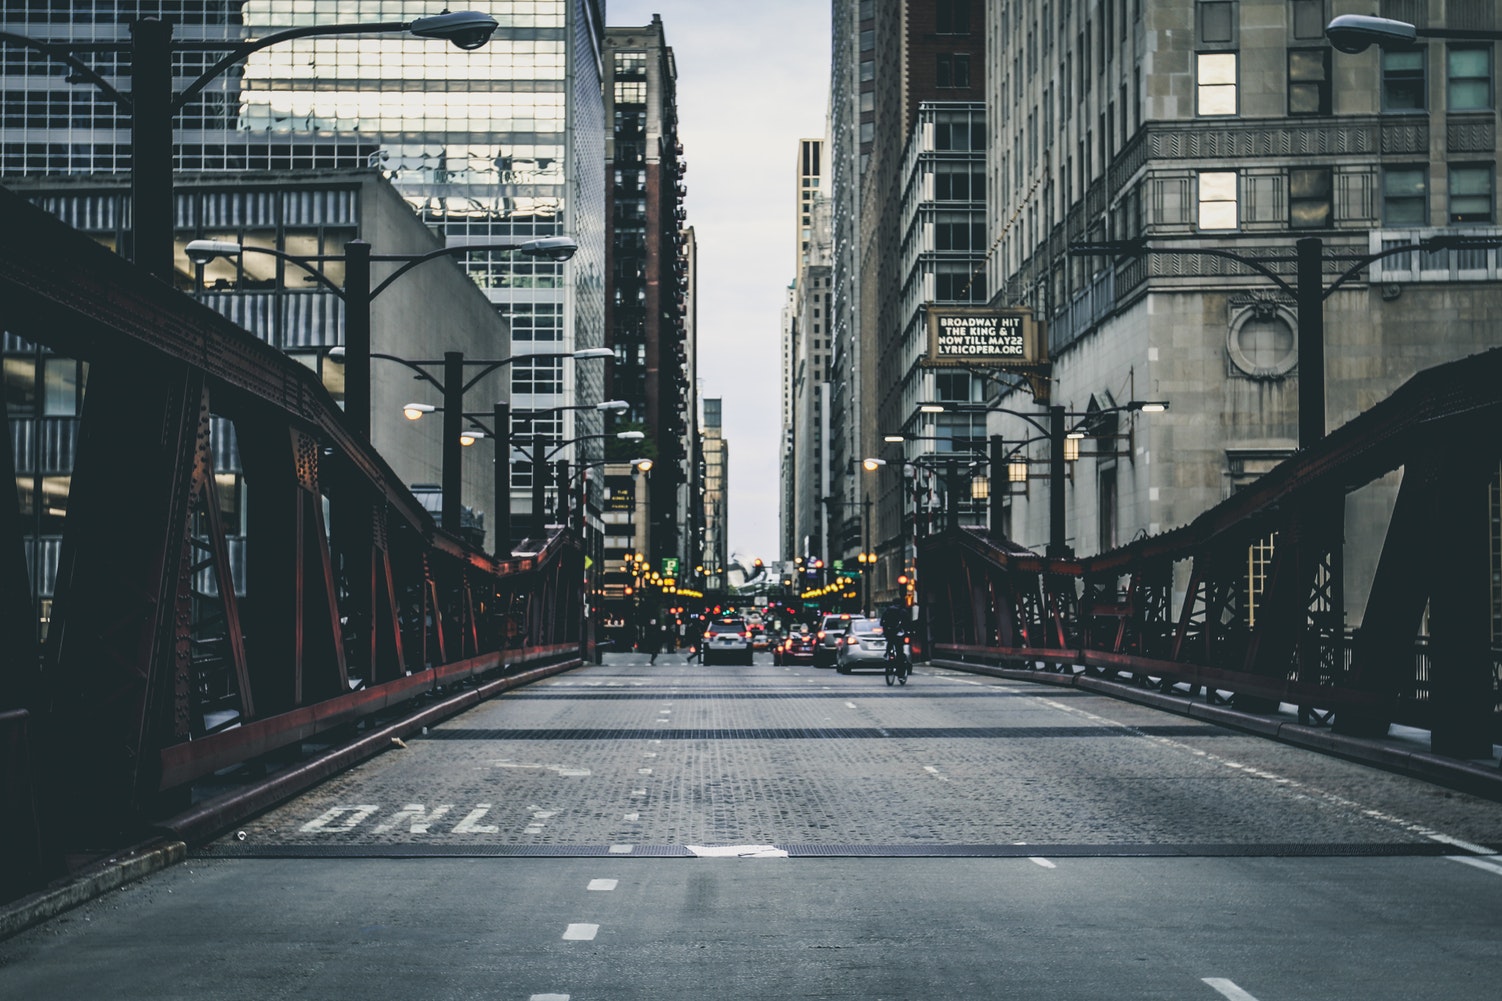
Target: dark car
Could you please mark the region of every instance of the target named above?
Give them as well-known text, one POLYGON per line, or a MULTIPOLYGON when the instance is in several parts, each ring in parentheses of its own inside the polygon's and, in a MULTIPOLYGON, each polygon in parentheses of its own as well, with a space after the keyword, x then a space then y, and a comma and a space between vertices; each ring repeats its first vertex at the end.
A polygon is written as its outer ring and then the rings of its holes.
POLYGON ((774 663, 778 665, 787 665, 799 663, 813 663, 816 643, 815 634, 805 627, 791 632, 778 643, 774 649, 774 663))
POLYGON ((718 662, 752 664, 753 658, 751 631, 744 619, 736 617, 722 617, 710 623, 706 629, 703 639, 703 663, 707 665, 718 662))

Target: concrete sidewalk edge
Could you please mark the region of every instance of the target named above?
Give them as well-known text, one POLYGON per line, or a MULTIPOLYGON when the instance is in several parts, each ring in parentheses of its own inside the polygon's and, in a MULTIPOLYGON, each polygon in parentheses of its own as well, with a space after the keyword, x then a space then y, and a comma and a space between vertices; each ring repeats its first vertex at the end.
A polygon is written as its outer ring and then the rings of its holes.
POLYGON ((138 846, 67 877, 66 882, 43 889, 0 908, 0 941, 43 922, 73 908, 184 860, 187 855, 187 845, 180 841, 161 841, 138 846))
POLYGON ((1150 691, 1116 681, 1085 675, 1000 667, 963 661, 933 660, 933 666, 1006 679, 1075 688, 1214 723, 1300 747, 1353 760, 1493 800, 1502 801, 1502 769, 1469 761, 1450 759, 1388 740, 1352 737, 1334 733, 1328 729, 1300 724, 1277 716, 1247 713, 1223 706, 1217 706, 1182 695, 1150 691))

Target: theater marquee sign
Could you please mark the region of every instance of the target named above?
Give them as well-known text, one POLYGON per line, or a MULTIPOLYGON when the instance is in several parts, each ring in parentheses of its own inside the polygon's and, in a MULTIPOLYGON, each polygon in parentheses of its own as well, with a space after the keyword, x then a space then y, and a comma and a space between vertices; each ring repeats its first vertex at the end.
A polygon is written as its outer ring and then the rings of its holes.
POLYGON ((997 369, 1015 372, 1027 377, 1037 399, 1045 400, 1047 396, 1047 374, 1049 367, 1046 338, 1043 325, 1036 321, 1030 309, 998 309, 979 307, 951 307, 930 305, 927 309, 929 344, 926 364, 930 366, 956 366, 997 369))

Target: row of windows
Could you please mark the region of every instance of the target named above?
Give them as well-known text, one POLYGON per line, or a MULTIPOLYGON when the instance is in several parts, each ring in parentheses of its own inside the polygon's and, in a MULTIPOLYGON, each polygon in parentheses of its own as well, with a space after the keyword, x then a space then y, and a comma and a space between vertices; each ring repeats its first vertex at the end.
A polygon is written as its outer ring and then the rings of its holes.
MULTIPOLYGON (((1445 54, 1446 110, 1455 112, 1491 110, 1494 105, 1493 57, 1491 45, 1459 44, 1449 46, 1445 54)), ((1382 112, 1392 114, 1428 112, 1428 53, 1421 49, 1382 52, 1381 58, 1380 105, 1382 112)), ((1331 49, 1323 47, 1287 50, 1287 109, 1290 116, 1331 114, 1331 49)), ((1228 116, 1238 114, 1239 78, 1239 53, 1234 51, 1209 51, 1196 54, 1196 112, 1203 116, 1228 116)))
MULTIPOLYGON (((1449 164, 1444 224, 1483 224, 1495 221, 1495 188, 1493 164, 1449 164)), ((1383 224, 1391 226, 1430 226, 1430 205, 1427 167, 1420 166, 1383 167, 1381 189, 1383 224)), ((1328 228, 1333 222, 1333 174, 1330 167, 1293 168, 1288 172, 1289 226, 1296 228, 1328 228)), ((1231 230, 1239 226, 1239 174, 1234 171, 1203 171, 1198 174, 1197 225, 1203 230, 1231 230)))

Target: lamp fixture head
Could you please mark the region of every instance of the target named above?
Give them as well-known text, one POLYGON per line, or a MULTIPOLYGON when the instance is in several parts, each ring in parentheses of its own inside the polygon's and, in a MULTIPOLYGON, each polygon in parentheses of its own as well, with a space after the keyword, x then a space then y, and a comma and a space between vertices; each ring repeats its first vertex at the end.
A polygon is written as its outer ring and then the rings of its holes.
POLYGON ((419 37, 449 40, 457 47, 464 50, 478 49, 486 44, 498 26, 498 22, 489 15, 474 11, 450 12, 446 10, 440 14, 416 19, 408 25, 408 31, 419 37))
POLYGON ((1371 46, 1402 48, 1411 47, 1416 41, 1417 31, 1414 24, 1375 16, 1347 14, 1334 17, 1326 27, 1325 33, 1333 47, 1342 52, 1352 54, 1359 53, 1371 46))
POLYGON ((874 471, 878 468, 887 464, 886 460, 873 457, 867 457, 862 460, 862 465, 865 470, 869 472, 874 471))
POLYGON ((408 420, 415 421, 420 419, 426 414, 435 412, 437 408, 433 405, 418 403, 408 403, 403 406, 403 414, 408 420))
POLYGON ((615 353, 611 348, 587 348, 576 350, 570 356, 577 360, 593 359, 598 358, 615 358, 615 353))
POLYGON ((620 440, 641 440, 645 438, 645 434, 641 431, 632 430, 628 431, 617 432, 614 437, 620 440))
POLYGON ((473 430, 468 430, 461 432, 459 439, 461 446, 467 447, 472 445, 478 440, 487 436, 483 431, 473 430))
POLYGON ((219 257, 240 255, 243 249, 241 244, 233 242, 201 239, 189 241, 186 246, 186 253, 190 261, 198 265, 206 265, 219 257))
POLYGON ((604 412, 615 412, 628 410, 630 405, 627 401, 621 400, 611 400, 602 402, 596 405, 595 409, 604 412))
POLYGON ((573 257, 578 249, 578 244, 573 238, 564 236, 552 236, 524 242, 517 248, 521 253, 554 261, 566 261, 573 257))

